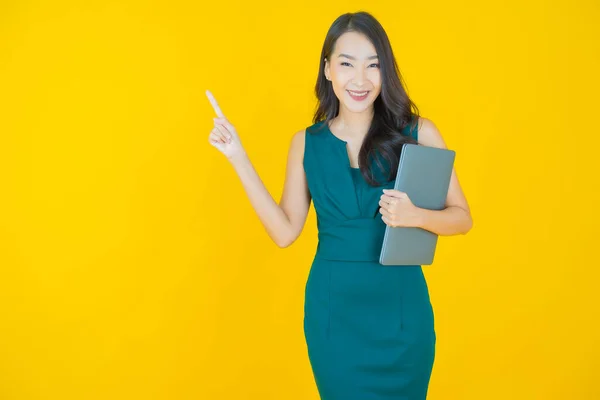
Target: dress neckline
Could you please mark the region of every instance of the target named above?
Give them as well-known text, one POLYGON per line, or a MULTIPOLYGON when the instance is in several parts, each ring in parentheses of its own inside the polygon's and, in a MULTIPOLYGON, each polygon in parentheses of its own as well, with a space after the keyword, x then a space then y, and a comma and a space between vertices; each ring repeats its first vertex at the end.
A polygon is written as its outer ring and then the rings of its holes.
POLYGON ((346 154, 346 157, 345 157, 348 168, 358 171, 360 170, 360 167, 356 167, 356 168, 351 166, 347 148, 348 142, 336 136, 331 130, 326 120, 324 120, 323 123, 324 126, 327 134, 332 138, 338 142, 338 143, 343 144, 344 150, 346 154))

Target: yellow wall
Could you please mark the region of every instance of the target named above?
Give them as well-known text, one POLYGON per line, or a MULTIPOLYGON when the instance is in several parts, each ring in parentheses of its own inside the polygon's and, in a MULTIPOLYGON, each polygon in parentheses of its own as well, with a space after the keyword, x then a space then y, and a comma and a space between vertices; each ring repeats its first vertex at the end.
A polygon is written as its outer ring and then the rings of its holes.
MULTIPOLYGON (((207 141, 215 116, 204 91, 210 89, 237 130, 262 180, 279 201, 290 135, 310 124, 315 102, 313 91, 322 43, 329 26, 339 14, 364 8, 368 1, 307 2, 304 6, 246 2, 139 1, 43 2, 7 0, 0 4, 0 398, 7 400, 46 399, 317 399, 302 332, 304 286, 317 241, 314 208, 302 235, 292 247, 282 251, 271 242, 254 213, 231 166, 207 141)), ((599 194, 589 187, 598 177, 599 6, 593 1, 553 2, 513 1, 490 5, 483 2, 379 2, 365 9, 379 18, 389 35, 410 94, 424 116, 434 121, 457 156, 456 169, 473 211, 476 227, 466 236, 442 237, 434 265, 425 268, 434 306, 438 344, 429 397, 433 400, 506 399, 600 399, 600 329, 597 323, 599 266, 596 248, 599 194)))

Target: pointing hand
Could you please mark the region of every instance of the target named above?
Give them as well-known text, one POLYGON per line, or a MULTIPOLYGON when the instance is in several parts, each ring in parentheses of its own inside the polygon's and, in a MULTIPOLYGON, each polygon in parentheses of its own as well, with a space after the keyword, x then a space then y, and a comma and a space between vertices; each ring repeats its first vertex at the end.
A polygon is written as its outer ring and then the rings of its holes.
POLYGON ((206 94, 218 118, 213 118, 214 126, 209 135, 209 143, 220 151, 230 160, 244 154, 244 150, 236 130, 234 127, 223 114, 216 100, 210 91, 206 89, 206 94))

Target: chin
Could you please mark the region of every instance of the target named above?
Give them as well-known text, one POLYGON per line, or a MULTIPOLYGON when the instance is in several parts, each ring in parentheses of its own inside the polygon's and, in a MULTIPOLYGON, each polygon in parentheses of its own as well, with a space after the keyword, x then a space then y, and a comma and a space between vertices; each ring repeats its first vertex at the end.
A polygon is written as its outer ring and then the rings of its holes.
POLYGON ((366 102, 363 104, 351 104, 345 103, 345 108, 352 112, 359 113, 367 110, 373 106, 373 101, 368 101, 370 102, 366 102))

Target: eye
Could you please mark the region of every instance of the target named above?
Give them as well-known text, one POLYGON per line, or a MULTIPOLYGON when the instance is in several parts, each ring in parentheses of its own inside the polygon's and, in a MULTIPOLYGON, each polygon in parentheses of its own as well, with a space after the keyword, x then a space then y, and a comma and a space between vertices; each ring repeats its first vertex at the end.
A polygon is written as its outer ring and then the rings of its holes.
MULTIPOLYGON (((340 65, 344 66, 346 65, 351 66, 351 64, 347 62, 341 62, 340 65)), ((380 64, 379 63, 375 63, 370 65, 371 66, 373 65, 377 67, 375 68, 379 68, 380 66, 380 64)))

